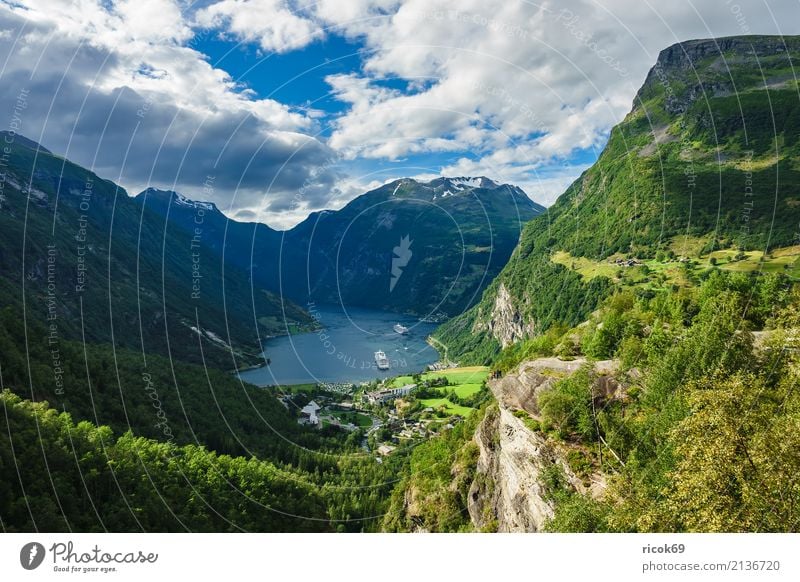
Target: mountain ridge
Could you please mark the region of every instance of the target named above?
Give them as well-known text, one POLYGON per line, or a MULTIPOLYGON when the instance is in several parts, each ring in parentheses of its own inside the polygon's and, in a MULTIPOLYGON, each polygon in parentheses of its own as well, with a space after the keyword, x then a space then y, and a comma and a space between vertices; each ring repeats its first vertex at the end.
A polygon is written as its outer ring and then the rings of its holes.
MULTIPOLYGON (((756 37, 731 38, 688 41, 663 49, 640 89, 629 113, 610 133, 609 140, 595 164, 572 183, 548 210, 547 219, 537 218, 528 223, 507 265, 486 291, 479 305, 437 330, 437 337, 468 361, 488 361, 497 355, 502 347, 540 334, 556 323, 572 326, 582 322, 621 278, 604 266, 618 258, 640 263, 661 254, 682 256, 678 240, 701 242, 687 261, 715 252, 764 251, 796 244, 796 226, 800 221, 797 193, 800 188, 800 169, 791 161, 800 155, 800 88, 791 62, 800 57, 800 38, 756 37), (596 265, 588 278, 577 265, 596 265)), ((655 261, 653 267, 671 269, 668 262, 655 261)), ((677 285, 686 284, 685 278, 675 277, 677 285)), ((653 289, 663 289, 663 284, 653 283, 653 289)))
MULTIPOLYGON (((499 183, 484 176, 454 176, 450 177, 444 176, 427 180, 421 180, 409 177, 395 179, 356 196, 349 204, 360 198, 388 188, 392 188, 393 196, 397 195, 400 186, 411 183, 435 191, 443 190, 451 195, 459 194, 466 195, 475 189, 494 190, 504 190, 516 196, 523 196, 531 201, 541 212, 547 208, 538 203, 527 195, 522 188, 510 183, 499 183)), ((308 216, 292 227, 284 230, 279 230, 262 221, 254 220, 241 220, 237 218, 228 216, 221 210, 215 202, 201 200, 185 196, 177 191, 151 186, 132 196, 133 198, 152 196, 172 198, 175 204, 187 206, 200 207, 218 212, 233 222, 245 224, 260 224, 276 232, 286 232, 292 230, 305 221, 320 214, 328 214, 335 213, 342 208, 327 208, 311 211, 308 216)), ((432 200, 438 199, 438 195, 434 193, 432 200)))
POLYGON ((169 217, 170 223, 183 230, 194 230, 197 208, 204 210, 202 234, 208 245, 259 284, 298 303, 319 302, 383 309, 436 319, 454 315, 471 305, 507 260, 525 222, 545 210, 515 185, 497 183, 485 177, 440 178, 425 182, 409 178, 394 180, 360 195, 339 209, 315 211, 290 230, 278 231, 263 223, 238 221, 227 217, 214 203, 198 203, 171 191, 148 189, 133 198, 141 205, 169 217), (393 250, 404 236, 417 241, 410 254, 411 265, 396 285, 390 285, 393 250))
POLYGON ((137 348, 199 363, 203 361, 228 369, 257 362, 260 352, 259 335, 282 330, 269 321, 269 317, 311 326, 311 317, 266 291, 251 289, 244 274, 233 268, 223 271, 213 251, 186 231, 165 232, 163 218, 135 203, 123 188, 17 134, 9 134, 4 161, 0 218, 2 245, 0 256, 0 286, 5 291, 6 305, 28 306, 28 315, 34 322, 49 317, 57 322, 61 338, 107 343, 114 339, 120 347, 137 348), (119 333, 118 328, 128 326, 139 333, 119 333), (260 320, 253 324, 251 306, 260 320), (199 342, 205 342, 205 353, 200 354, 199 342), (82 313, 84 330, 76 316, 82 313), (23 286, 17 283, 23 274, 23 286))

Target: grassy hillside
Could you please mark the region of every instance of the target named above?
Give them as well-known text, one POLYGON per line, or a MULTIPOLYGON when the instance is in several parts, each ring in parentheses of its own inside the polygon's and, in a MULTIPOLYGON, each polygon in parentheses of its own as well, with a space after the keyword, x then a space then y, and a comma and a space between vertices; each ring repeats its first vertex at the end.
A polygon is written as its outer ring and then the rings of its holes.
MULTIPOLYGON (((586 318, 618 281, 617 269, 608 262, 616 258, 647 262, 672 251, 672 260, 701 257, 708 262, 744 251, 748 258, 780 249, 788 257, 787 248, 798 243, 800 169, 796 162, 800 154, 800 88, 792 72, 791 60, 800 57, 800 38, 740 37, 727 39, 685 42, 663 50, 634 101, 633 109, 613 131, 598 161, 578 178, 547 212, 526 225, 519 245, 501 274, 488 289, 477 307, 443 326, 436 336, 448 346, 453 357, 467 363, 488 361, 498 353, 502 344, 539 334, 555 323, 574 325, 586 318), (493 316, 501 289, 510 296, 507 312, 521 324, 504 336, 493 316), (691 253, 674 252, 680 238, 703 239, 703 246, 691 253)), ((777 268, 792 270, 796 261, 784 258, 777 268)))

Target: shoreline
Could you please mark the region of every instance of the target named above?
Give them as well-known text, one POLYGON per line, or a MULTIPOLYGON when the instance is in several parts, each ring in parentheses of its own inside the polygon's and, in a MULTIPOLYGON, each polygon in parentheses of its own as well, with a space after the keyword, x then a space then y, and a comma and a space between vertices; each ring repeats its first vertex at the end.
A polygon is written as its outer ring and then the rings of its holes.
MULTIPOLYGON (((422 321, 407 314, 363 308, 356 308, 365 312, 363 324, 375 334, 376 343, 372 351, 381 347, 383 324, 387 325, 387 332, 394 337, 391 331, 392 323, 398 320, 409 326, 419 324, 423 326, 415 335, 411 344, 405 344, 414 346, 414 359, 407 364, 401 347, 397 356, 402 362, 385 373, 376 373, 372 376, 362 368, 352 370, 340 368, 338 364, 319 363, 311 366, 311 371, 295 370, 294 358, 312 357, 312 353, 306 350, 312 341, 305 337, 299 342, 303 346, 301 356, 288 354, 286 344, 293 341, 289 338, 323 333, 330 328, 333 336, 343 332, 339 328, 343 326, 338 317, 329 321, 315 318, 315 324, 301 329, 293 328, 290 333, 272 334, 261 338, 261 350, 256 359, 249 359, 236 369, 230 371, 239 375, 245 374, 241 381, 261 387, 274 384, 276 379, 294 380, 293 384, 320 381, 359 383, 383 379, 386 374, 403 374, 413 365, 415 373, 423 373, 437 367, 451 367, 445 346, 430 337, 438 325, 422 321), (381 319, 380 330, 376 328, 373 322, 375 318, 381 319), (263 369, 272 367, 277 377, 273 378, 271 371, 263 369), (427 350, 427 356, 420 356, 427 350), (271 346, 268 341, 275 341, 271 346)), ((365 348, 366 342, 372 345, 372 340, 352 331, 344 330, 345 341, 338 347, 348 353, 350 349, 360 354, 365 348), (348 347, 348 341, 355 341, 352 348, 348 347)), ((341 314, 341 309, 334 305, 325 307, 337 314, 341 314)), ((361 320, 358 313, 354 313, 355 321, 352 325, 358 327, 361 320)), ((392 345, 398 343, 393 339, 389 339, 392 345)), ((338 344, 340 339, 331 339, 338 344)))
POLYGON ((266 342, 273 339, 316 332, 325 327, 318 324, 320 323, 315 321, 315 324, 309 326, 309 328, 296 331, 278 334, 266 335, 261 336, 259 349, 260 349, 259 357, 262 361, 262 363, 252 364, 229 370, 228 373, 234 374, 238 374, 242 372, 250 371, 266 367, 269 365, 264 361, 265 346, 266 342))

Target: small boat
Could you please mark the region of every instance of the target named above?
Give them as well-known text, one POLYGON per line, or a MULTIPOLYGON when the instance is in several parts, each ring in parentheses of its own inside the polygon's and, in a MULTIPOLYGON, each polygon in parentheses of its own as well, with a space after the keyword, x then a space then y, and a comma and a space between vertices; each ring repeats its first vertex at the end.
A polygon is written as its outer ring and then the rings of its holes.
POLYGON ((379 350, 380 351, 376 351, 374 355, 377 367, 380 370, 388 370, 390 366, 389 365, 389 361, 384 352, 379 350))
POLYGON ((409 330, 409 328, 402 325, 402 324, 398 323, 393 326, 394 331, 399 334, 403 335, 408 334, 409 330))

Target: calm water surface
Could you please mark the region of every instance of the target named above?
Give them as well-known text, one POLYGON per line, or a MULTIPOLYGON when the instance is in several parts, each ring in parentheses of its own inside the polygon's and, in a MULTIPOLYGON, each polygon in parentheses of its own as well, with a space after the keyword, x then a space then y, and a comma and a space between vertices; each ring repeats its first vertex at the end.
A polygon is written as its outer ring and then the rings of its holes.
POLYGON ((346 312, 339 306, 316 306, 309 310, 324 328, 318 331, 270 339, 264 344, 265 356, 271 360, 270 365, 240 373, 242 380, 258 385, 283 385, 318 382, 357 382, 423 371, 427 365, 439 360, 439 354, 424 341, 436 329, 436 324, 424 323, 410 317, 382 311, 348 308, 346 312), (385 352, 391 363, 391 370, 379 371, 375 365, 374 354, 378 349, 385 352), (398 322, 410 329, 407 335, 397 334, 392 328, 398 322))

